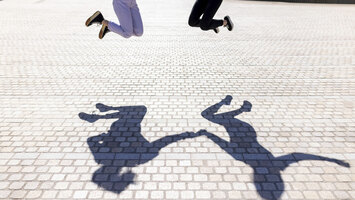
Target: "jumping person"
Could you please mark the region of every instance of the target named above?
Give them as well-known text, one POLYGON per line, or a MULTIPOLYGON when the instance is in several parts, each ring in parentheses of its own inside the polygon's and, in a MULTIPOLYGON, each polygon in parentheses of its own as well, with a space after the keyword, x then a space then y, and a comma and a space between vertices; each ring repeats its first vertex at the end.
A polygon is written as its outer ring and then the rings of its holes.
POLYGON ((232 31, 234 26, 229 16, 225 16, 223 20, 217 20, 213 19, 213 18, 220 6, 223 0, 196 0, 196 1, 191 12, 188 23, 191 27, 199 27, 203 30, 205 31, 213 29, 215 33, 219 33, 219 29, 218 27, 222 26, 227 27, 228 31, 232 31))
POLYGON ((120 35, 125 38, 128 38, 132 36, 143 36, 143 25, 141 17, 138 6, 135 0, 113 0, 113 7, 116 14, 121 25, 115 23, 104 19, 104 18, 100 11, 95 12, 92 16, 88 18, 86 22, 86 26, 89 26, 95 23, 102 24, 101 29, 99 33, 99 38, 102 39, 105 35, 107 33, 111 31, 120 35))

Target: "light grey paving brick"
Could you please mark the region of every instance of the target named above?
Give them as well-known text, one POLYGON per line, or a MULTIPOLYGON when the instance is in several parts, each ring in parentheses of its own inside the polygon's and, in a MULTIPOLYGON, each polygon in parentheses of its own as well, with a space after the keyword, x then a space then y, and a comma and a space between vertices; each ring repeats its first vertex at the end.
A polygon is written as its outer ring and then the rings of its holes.
POLYGON ((145 199, 149 198, 149 192, 147 191, 137 191, 135 195, 135 198, 140 199, 145 199))
POLYGON ((165 197, 168 199, 179 199, 180 197, 179 196, 179 192, 177 191, 166 191, 165 193, 165 197))
POLYGON ((5 199, 9 197, 9 194, 12 192, 9 190, 1 190, 0 194, 0 198, 1 198, 5 199))
POLYGON ((335 199, 335 197, 331 191, 319 191, 319 196, 323 199, 335 199))
POLYGON ((152 191, 151 194, 151 199, 164 199, 164 192, 162 191, 152 191))
POLYGON ((33 199, 39 199, 42 193, 42 191, 29 191, 26 196, 26 198, 33 199))
POLYGON ((198 198, 197 195, 196 197, 193 191, 184 191, 180 193, 181 198, 184 199, 191 199, 198 198))
POLYGON ((73 192, 69 190, 62 190, 58 191, 58 193, 57 198, 62 199, 67 199, 71 197, 73 192))
POLYGON ((241 199, 242 197, 242 195, 240 191, 229 191, 228 194, 228 198, 231 199, 241 199))
POLYGON ((86 199, 88 194, 88 191, 82 190, 76 190, 73 195, 73 198, 80 199, 86 199))

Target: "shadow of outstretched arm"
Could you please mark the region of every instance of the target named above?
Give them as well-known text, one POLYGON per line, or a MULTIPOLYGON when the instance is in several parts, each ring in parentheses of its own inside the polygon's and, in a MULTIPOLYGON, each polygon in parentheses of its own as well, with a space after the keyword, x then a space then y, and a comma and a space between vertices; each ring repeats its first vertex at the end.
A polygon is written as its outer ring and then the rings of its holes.
POLYGON ((286 161, 288 164, 283 167, 282 170, 286 169, 290 164, 301 161, 308 160, 314 160, 325 161, 335 163, 341 166, 349 168, 350 166, 350 164, 344 161, 336 159, 320 156, 310 154, 300 153, 292 153, 290 154, 289 154, 275 158, 275 160, 284 161, 286 161))
POLYGON ((199 136, 199 135, 193 132, 185 132, 183 133, 166 136, 152 142, 152 146, 158 148, 159 150, 167 146, 168 145, 185 139, 192 138, 199 136))
MULTIPOLYGON (((212 133, 210 133, 205 130, 200 130, 200 131, 196 133, 199 135, 204 135, 211 140, 216 144, 222 149, 229 154, 234 157, 237 156, 234 153, 232 148, 230 148, 232 144, 229 142, 219 137, 212 133)), ((240 159, 238 156, 237 160, 241 160, 240 159)))

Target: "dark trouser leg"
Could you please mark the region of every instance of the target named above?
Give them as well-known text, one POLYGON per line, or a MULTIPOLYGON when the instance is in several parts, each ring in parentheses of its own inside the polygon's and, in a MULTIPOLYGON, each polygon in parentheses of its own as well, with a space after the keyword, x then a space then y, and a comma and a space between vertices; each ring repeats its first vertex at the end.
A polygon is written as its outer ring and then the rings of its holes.
POLYGON ((219 8, 223 0, 208 0, 207 6, 202 18, 200 22, 200 26, 202 30, 208 30, 216 28, 223 25, 223 20, 213 20, 214 15, 215 15, 219 8))
POLYGON ((189 19, 188 24, 192 27, 200 27, 200 18, 202 14, 203 14, 206 9, 206 8, 208 1, 209 0, 196 0, 196 1, 192 9, 189 19))

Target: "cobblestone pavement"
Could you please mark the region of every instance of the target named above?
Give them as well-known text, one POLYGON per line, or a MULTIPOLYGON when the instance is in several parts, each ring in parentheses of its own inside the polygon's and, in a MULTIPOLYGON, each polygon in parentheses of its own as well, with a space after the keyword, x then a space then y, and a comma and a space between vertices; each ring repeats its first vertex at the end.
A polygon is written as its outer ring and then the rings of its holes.
POLYGON ((0 24, 0 199, 68 199, 313 199, 355 199, 355 117, 354 113, 355 89, 355 5, 283 3, 225 0, 216 16, 230 15, 236 26, 232 33, 223 28, 219 34, 188 27, 187 19, 194 0, 160 0, 138 1, 142 13, 145 29, 144 37, 125 39, 110 33, 102 40, 98 39, 99 26, 84 27, 85 19, 96 10, 101 10, 107 19, 116 19, 110 1, 78 0, 2 0, 0 4, 1 15, 0 24), (231 105, 221 106, 220 113, 239 109, 245 99, 253 105, 250 113, 245 106, 235 114, 241 114, 233 119, 222 115, 213 115, 215 106, 200 115, 205 109, 221 101, 227 95, 234 96, 231 105), (97 106, 103 111, 115 110, 120 112, 106 115, 95 108, 97 102, 114 107, 97 106))

